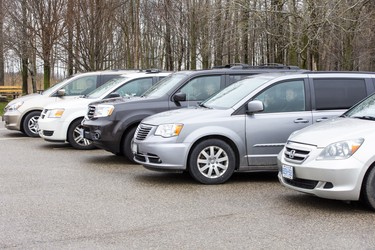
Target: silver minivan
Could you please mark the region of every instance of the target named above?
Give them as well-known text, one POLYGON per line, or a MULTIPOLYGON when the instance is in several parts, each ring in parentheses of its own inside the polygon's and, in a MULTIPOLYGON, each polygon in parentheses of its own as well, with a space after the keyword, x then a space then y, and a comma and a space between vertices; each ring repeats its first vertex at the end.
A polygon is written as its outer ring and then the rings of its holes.
POLYGON ((375 74, 355 72, 351 73, 335 72, 309 72, 307 73, 273 73, 253 76, 233 84, 202 103, 198 107, 169 111, 157 114, 144 119, 138 127, 133 140, 132 148, 134 155, 134 160, 149 169, 167 171, 188 171, 194 179, 205 184, 214 184, 223 183, 231 177, 234 171, 277 171, 277 156, 284 146, 289 135, 293 132, 314 123, 323 121, 341 114, 353 105, 375 91, 375 74))

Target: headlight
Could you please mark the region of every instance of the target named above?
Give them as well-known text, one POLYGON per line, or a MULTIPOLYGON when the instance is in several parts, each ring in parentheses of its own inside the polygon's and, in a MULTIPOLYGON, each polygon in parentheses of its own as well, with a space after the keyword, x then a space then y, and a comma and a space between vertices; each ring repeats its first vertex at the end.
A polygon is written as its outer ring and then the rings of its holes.
POLYGON ((361 138, 359 139, 344 141, 333 143, 324 148, 324 149, 318 157, 317 160, 337 160, 346 159, 352 156, 359 148, 362 144, 364 140, 365 139, 361 138))
POLYGON ((169 137, 178 136, 180 133, 183 127, 183 124, 163 124, 158 126, 155 132, 155 135, 165 137, 169 137))
POLYGON ((14 104, 8 105, 5 107, 5 111, 14 111, 16 110, 23 105, 24 102, 22 101, 18 101, 20 102, 15 102, 14 104))
POLYGON ((93 117, 95 118, 99 117, 103 117, 110 116, 112 113, 114 109, 114 106, 112 105, 97 105, 93 117))
POLYGON ((61 118, 64 112, 64 109, 51 109, 53 110, 49 110, 48 113, 48 117, 51 118, 61 118))

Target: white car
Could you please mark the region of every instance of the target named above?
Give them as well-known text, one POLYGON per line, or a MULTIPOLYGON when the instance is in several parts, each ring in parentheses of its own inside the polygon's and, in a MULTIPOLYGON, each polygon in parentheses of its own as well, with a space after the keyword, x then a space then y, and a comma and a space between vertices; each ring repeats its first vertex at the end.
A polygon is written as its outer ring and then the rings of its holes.
POLYGON ((324 198, 340 200, 360 200, 365 202, 371 209, 375 210, 375 101, 375 95, 372 95, 356 105, 339 117, 322 123, 318 123, 293 133, 289 138, 287 143, 284 148, 280 153, 278 157, 279 172, 278 176, 281 183, 285 186, 292 189, 324 198))
POLYGON ((84 95, 90 92, 94 89, 102 85, 109 80, 123 74, 134 73, 134 70, 110 70, 104 71, 88 72, 74 75, 60 82, 41 92, 22 96, 13 100, 7 104, 3 118, 5 122, 5 127, 10 130, 17 130, 22 132, 29 137, 39 137, 37 122, 42 111, 45 106, 51 103, 54 103, 63 100, 74 99, 81 95, 84 95))
POLYGON ((94 148, 91 142, 83 137, 83 131, 81 127, 81 122, 87 112, 88 104, 97 101, 102 100, 107 98, 139 96, 154 84, 171 73, 166 72, 152 71, 150 72, 142 72, 124 75, 109 81, 86 96, 77 99, 64 101, 48 105, 44 108, 38 121, 39 135, 47 141, 56 142, 67 142, 77 149, 90 149, 94 148))

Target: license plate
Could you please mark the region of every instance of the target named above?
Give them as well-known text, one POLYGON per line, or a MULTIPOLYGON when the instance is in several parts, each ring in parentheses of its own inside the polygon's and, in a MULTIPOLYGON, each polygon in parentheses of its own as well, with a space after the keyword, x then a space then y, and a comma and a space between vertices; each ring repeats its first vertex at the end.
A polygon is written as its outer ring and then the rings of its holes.
POLYGON ((131 148, 133 153, 136 154, 137 152, 137 144, 136 144, 133 142, 132 141, 131 148))
POLYGON ((294 174, 294 170, 293 167, 285 165, 283 165, 282 168, 282 177, 289 179, 293 179, 294 174))

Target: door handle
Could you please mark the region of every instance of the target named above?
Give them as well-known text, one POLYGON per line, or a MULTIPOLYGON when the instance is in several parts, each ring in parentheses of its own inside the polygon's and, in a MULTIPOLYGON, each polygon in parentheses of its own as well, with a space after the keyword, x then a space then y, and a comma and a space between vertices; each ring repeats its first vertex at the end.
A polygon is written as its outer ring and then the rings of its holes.
POLYGON ((305 119, 301 118, 297 118, 299 119, 294 120, 294 123, 309 123, 309 121, 305 119))
POLYGON ((315 121, 317 122, 320 122, 328 120, 328 117, 321 117, 323 118, 319 118, 315 121))

